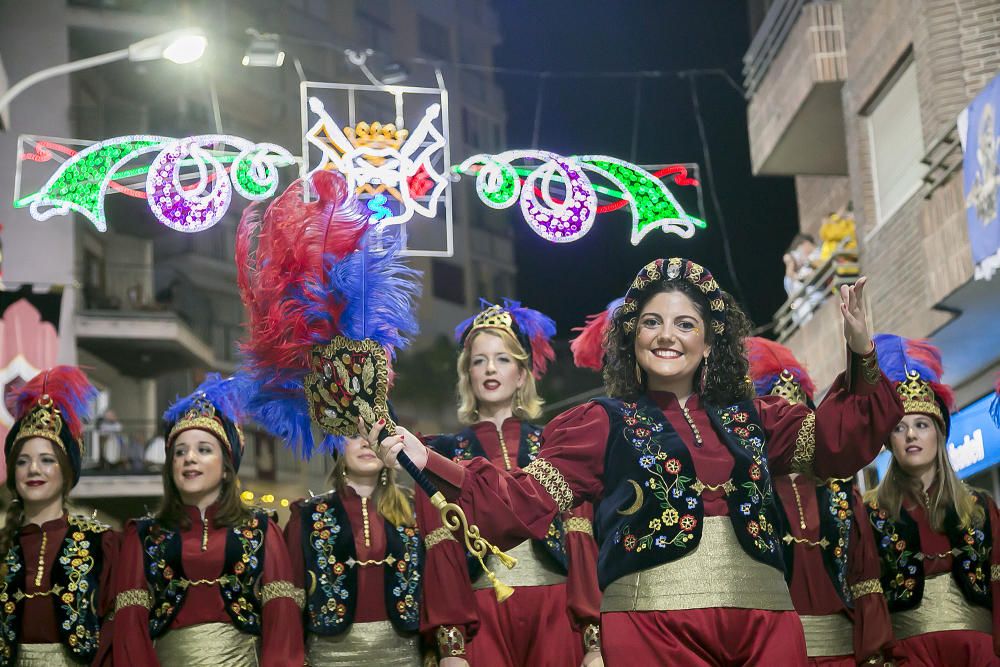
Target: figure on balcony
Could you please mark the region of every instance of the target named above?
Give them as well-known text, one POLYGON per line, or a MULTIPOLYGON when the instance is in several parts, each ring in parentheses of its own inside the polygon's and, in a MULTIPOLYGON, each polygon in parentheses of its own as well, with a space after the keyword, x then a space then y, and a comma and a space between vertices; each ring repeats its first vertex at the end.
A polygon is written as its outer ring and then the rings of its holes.
POLYGON ((109 527, 91 518, 68 514, 65 507, 67 495, 79 480, 83 450, 82 429, 96 391, 79 368, 59 366, 38 374, 14 395, 15 422, 6 438, 4 450, 9 470, 5 484, 12 498, 0 536, 0 553, 5 557, 0 567, 0 665, 45 665, 49 667, 67 667, 94 661, 100 648, 108 645, 110 628, 101 626, 112 610, 113 598, 111 575, 119 538, 109 527))
MULTIPOLYGON (((437 643, 442 667, 540 665, 574 667, 600 665, 600 593, 596 578, 597 551, 591 523, 593 511, 589 503, 555 516, 540 539, 526 541, 511 551, 518 564, 510 571, 500 569, 500 580, 514 587, 510 598, 500 601, 482 567, 441 523, 440 514, 421 495, 417 511, 428 546, 422 628, 437 643), (544 628, 544 638, 539 641, 538 628, 544 628)), ((549 317, 505 298, 499 306, 483 302, 484 310, 455 328, 460 351, 457 363, 458 418, 467 427, 455 434, 432 436, 425 441, 437 453, 456 462, 479 458, 507 471, 520 470, 535 460, 542 445, 541 428, 527 421, 540 417, 542 404, 535 385, 554 356, 550 341, 556 326, 549 317)), ((495 559, 488 559, 487 566, 496 571, 495 559)))
POLYGON ((457 463, 429 450, 413 435, 384 439, 380 453, 390 463, 403 447, 416 466, 424 466, 447 494, 457 497, 485 537, 504 549, 528 538, 544 539, 555 516, 583 502, 595 503, 595 534, 598 538, 598 579, 603 592, 601 625, 603 658, 608 665, 661 664, 799 665, 806 662, 806 643, 783 576, 781 540, 771 476, 811 468, 820 477, 848 477, 872 460, 902 411, 899 397, 879 371, 865 316, 862 295, 864 280, 842 290, 844 330, 850 350, 848 368, 815 411, 772 396, 753 398, 744 346, 750 323, 731 297, 722 291, 708 270, 688 259, 658 259, 641 269, 612 318, 604 344, 604 378, 608 395, 559 415, 544 429, 541 454, 522 470, 505 471, 480 457, 457 463))
POLYGON ((950 463, 946 449, 953 398, 951 389, 940 381, 943 371, 940 351, 925 340, 908 340, 890 333, 875 336, 882 371, 893 381, 905 407, 905 416, 896 424, 886 442, 892 457, 880 485, 867 497, 867 513, 881 559, 881 585, 890 610, 899 651, 910 665, 1000 665, 997 625, 1000 620, 997 607, 1000 596, 1000 552, 995 547, 1000 526, 1000 516, 993 498, 960 482, 950 463))
MULTIPOLYGON (((879 559, 860 494, 856 491, 853 478, 817 479, 810 470, 775 477, 774 487, 783 527, 783 554, 792 601, 803 625, 810 666, 851 667, 857 664, 883 665, 886 659, 892 659, 892 627, 879 580, 879 559)), ((781 396, 792 404, 804 404, 813 410, 815 386, 805 369, 787 348, 773 341, 753 337, 746 340, 751 376, 757 396, 781 396)))
POLYGON ((158 513, 127 523, 116 578, 114 664, 174 667, 301 667, 304 661, 301 615, 303 592, 292 584, 292 570, 281 530, 267 514, 242 504, 237 476, 245 443, 240 425, 245 389, 239 381, 210 374, 194 393, 174 403, 164 414, 167 461, 163 471, 164 496, 158 513))
POLYGON ((812 234, 800 233, 793 238, 788 250, 783 257, 785 268, 784 287, 791 301, 792 316, 795 323, 801 325, 810 319, 814 310, 824 298, 823 290, 814 285, 809 284, 819 264, 819 252, 812 234))

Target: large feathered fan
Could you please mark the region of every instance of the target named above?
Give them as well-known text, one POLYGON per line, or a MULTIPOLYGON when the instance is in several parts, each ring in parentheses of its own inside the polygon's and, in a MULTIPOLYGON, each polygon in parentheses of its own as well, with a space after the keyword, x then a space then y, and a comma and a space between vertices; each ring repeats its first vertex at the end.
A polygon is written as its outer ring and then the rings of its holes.
POLYGON ((401 263, 399 242, 376 250, 369 242, 369 213, 351 194, 341 174, 322 171, 292 185, 260 215, 256 209, 248 211, 241 222, 237 242, 238 281, 248 316, 248 336, 240 347, 245 359, 243 371, 251 380, 250 414, 305 458, 313 454, 312 421, 328 433, 319 447, 326 453, 336 449, 344 436, 356 432, 358 416, 370 423, 379 417, 389 418, 386 402, 390 359, 416 334, 415 301, 420 292, 419 273, 401 263), (304 204, 303 190, 309 186, 319 199, 304 204))

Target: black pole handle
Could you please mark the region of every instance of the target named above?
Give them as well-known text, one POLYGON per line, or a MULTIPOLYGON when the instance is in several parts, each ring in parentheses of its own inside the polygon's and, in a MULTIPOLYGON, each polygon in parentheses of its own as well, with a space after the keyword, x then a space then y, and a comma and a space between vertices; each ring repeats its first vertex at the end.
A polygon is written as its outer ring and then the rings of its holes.
POLYGON ((400 464, 410 475, 418 486, 426 493, 428 497, 434 496, 438 491, 435 485, 430 480, 425 473, 416 466, 406 453, 401 451, 397 456, 397 460, 400 464))

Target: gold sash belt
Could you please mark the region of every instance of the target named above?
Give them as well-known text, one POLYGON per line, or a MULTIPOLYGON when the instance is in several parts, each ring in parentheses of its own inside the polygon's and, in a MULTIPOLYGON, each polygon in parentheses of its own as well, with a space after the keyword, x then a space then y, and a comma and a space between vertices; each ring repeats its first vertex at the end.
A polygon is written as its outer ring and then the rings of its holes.
POLYGON ((364 623, 354 623, 347 632, 331 637, 308 635, 306 649, 308 664, 326 667, 355 667, 359 666, 380 667, 419 667, 421 663, 417 636, 402 636, 388 620, 364 623))
POLYGON ((153 643, 160 662, 163 667, 256 667, 260 664, 258 653, 258 637, 242 632, 232 624, 222 623, 205 623, 167 631, 153 643))
POLYGON ((750 557, 738 541, 729 517, 706 517, 703 522, 703 533, 699 544, 691 553, 677 560, 622 577, 609 585, 603 595, 602 612, 635 611, 664 611, 724 607, 786 611, 794 609, 782 572, 750 557))
POLYGON ((808 657, 823 657, 850 656, 854 655, 853 640, 853 623, 842 613, 827 615, 799 615, 801 620, 805 635, 808 657))
POLYGON ((923 598, 919 606, 913 609, 894 613, 891 616, 896 639, 902 639, 932 632, 958 630, 968 630, 992 633, 992 614, 990 610, 969 604, 950 573, 944 573, 925 579, 923 598))
MULTIPOLYGON (((556 570, 554 566, 536 552, 533 543, 529 540, 505 552, 517 559, 517 565, 509 570, 502 567, 498 568, 499 564, 493 555, 489 555, 486 560, 487 567, 494 571, 498 572, 499 577, 505 584, 516 587, 544 586, 565 583, 567 576, 556 570)), ((492 582, 485 576, 480 576, 473 584, 474 590, 492 588, 492 582)))
POLYGON ((30 644, 18 644, 18 654, 15 667, 81 667, 78 663, 71 658, 69 650, 62 643, 30 644))

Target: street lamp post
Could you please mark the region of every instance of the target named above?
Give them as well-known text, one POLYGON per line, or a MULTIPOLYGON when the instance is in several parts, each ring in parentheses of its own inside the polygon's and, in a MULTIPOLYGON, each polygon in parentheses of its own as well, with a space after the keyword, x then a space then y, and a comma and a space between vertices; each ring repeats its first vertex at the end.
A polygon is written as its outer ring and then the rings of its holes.
POLYGON ((149 61, 163 58, 179 64, 185 64, 198 60, 204 52, 207 42, 205 35, 200 29, 184 29, 169 32, 133 43, 129 47, 115 51, 54 66, 29 75, 15 84, 0 97, 0 115, 4 112, 15 97, 29 87, 44 80, 57 76, 126 59, 135 62, 149 61))

